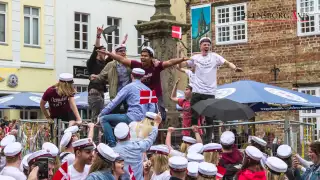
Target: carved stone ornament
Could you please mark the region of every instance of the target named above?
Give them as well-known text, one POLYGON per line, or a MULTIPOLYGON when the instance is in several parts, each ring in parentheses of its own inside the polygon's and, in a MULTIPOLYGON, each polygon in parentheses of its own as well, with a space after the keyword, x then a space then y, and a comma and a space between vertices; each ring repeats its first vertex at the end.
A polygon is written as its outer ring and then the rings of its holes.
POLYGON ((9 74, 8 81, 8 86, 12 88, 16 87, 18 84, 18 78, 15 74, 11 74, 10 76, 9 74))

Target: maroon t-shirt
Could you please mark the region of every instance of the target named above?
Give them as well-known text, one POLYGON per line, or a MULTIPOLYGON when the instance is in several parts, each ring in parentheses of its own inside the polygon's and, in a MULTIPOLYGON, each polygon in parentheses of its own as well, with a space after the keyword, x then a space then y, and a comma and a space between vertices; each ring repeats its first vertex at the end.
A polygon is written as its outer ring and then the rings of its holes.
POLYGON ((161 71, 164 70, 162 62, 161 62, 155 67, 152 62, 152 65, 148 68, 146 68, 142 67, 142 63, 137 61, 132 60, 131 63, 131 69, 136 68, 140 68, 144 70, 145 70, 145 75, 141 80, 142 82, 152 90, 155 90, 156 92, 157 97, 163 96, 162 95, 162 91, 160 75, 161 71))
MULTIPOLYGON (((43 95, 42 98, 44 101, 48 101, 49 105, 49 110, 51 119, 52 118, 56 118, 66 114, 67 113, 71 111, 72 111, 70 107, 68 99, 70 98, 66 96, 59 96, 57 92, 57 89, 53 86, 47 89, 43 95)), ((73 97, 72 95, 71 97, 73 97)))

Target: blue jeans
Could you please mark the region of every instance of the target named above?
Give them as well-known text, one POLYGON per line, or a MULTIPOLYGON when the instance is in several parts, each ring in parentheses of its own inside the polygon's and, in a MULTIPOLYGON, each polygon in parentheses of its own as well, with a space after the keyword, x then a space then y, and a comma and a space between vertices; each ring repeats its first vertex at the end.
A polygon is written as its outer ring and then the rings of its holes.
POLYGON ((114 136, 112 127, 115 127, 118 123, 123 122, 127 124, 128 124, 132 121, 131 120, 126 114, 110 114, 108 115, 102 116, 101 119, 100 123, 104 132, 104 135, 105 139, 110 147, 114 147, 116 144, 116 140, 114 136))

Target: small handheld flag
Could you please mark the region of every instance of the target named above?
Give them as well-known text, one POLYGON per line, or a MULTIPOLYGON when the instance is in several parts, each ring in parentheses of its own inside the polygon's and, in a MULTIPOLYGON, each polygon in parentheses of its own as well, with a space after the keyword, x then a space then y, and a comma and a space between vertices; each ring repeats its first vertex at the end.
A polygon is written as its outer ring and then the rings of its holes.
POLYGON ((221 179, 222 180, 223 177, 226 172, 226 169, 223 167, 218 165, 217 168, 217 172, 216 179, 219 180, 221 179))
POLYGON ((156 103, 158 103, 158 98, 156 97, 156 93, 153 89, 152 91, 146 90, 141 90, 140 93, 140 104, 156 103))
POLYGON ((178 26, 172 26, 172 38, 182 39, 182 28, 178 26))
POLYGON ((136 180, 135 175, 134 177, 134 173, 130 165, 129 164, 129 168, 130 180, 136 180))
POLYGON ((63 163, 56 173, 54 175, 52 179, 53 180, 70 180, 70 178, 68 174, 68 162, 66 161, 67 162, 63 163))

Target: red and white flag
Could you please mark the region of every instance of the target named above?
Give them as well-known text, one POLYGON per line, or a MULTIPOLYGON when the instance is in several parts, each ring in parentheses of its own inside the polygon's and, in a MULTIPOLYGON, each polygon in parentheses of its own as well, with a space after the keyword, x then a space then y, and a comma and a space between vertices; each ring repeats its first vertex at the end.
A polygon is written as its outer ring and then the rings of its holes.
POLYGON ((140 93, 140 104, 156 103, 158 103, 158 98, 156 97, 156 93, 153 89, 152 91, 146 90, 141 90, 140 93))
POLYGON ((52 179, 53 180, 70 180, 70 176, 68 174, 68 162, 66 161, 67 162, 63 163, 56 173, 54 175, 52 179))
POLYGON ((216 180, 222 180, 223 177, 226 172, 226 169, 225 168, 221 166, 217 166, 217 169, 216 180))
POLYGON ((129 168, 130 180, 136 180, 135 175, 134 177, 134 173, 130 165, 129 164, 129 168))
POLYGON ((172 38, 174 38, 181 39, 182 37, 182 28, 178 26, 172 26, 172 38))

